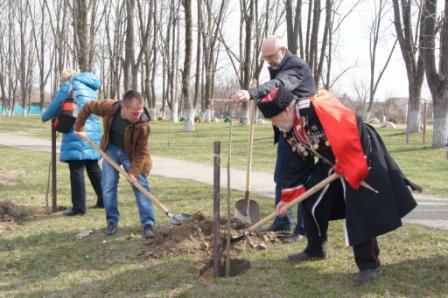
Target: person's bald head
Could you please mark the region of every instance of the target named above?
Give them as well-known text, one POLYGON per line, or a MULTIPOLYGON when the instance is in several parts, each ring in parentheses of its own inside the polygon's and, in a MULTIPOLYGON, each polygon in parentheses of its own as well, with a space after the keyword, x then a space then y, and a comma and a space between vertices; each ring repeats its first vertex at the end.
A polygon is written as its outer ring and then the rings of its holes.
POLYGON ((261 46, 261 50, 262 58, 273 68, 278 68, 280 65, 287 51, 287 47, 281 38, 275 35, 271 35, 266 38, 263 42, 261 46))

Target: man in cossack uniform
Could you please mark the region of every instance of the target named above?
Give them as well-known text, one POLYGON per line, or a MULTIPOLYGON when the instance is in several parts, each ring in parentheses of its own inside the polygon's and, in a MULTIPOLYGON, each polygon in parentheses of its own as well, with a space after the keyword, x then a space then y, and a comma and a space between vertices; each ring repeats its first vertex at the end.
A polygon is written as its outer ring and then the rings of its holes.
POLYGON ((334 172, 341 175, 339 179, 331 183, 322 190, 303 202, 305 227, 308 242, 304 251, 288 256, 289 261, 298 262, 309 260, 322 259, 326 257, 326 248, 328 220, 346 218, 344 227, 346 244, 353 247, 355 261, 360 271, 355 281, 360 285, 380 275, 379 249, 376 237, 393 230, 401 226, 401 218, 414 208, 416 203, 408 187, 421 191, 420 187, 412 183, 406 178, 388 152, 380 137, 373 127, 365 123, 350 110, 341 104, 339 100, 325 91, 321 91, 311 99, 297 99, 284 86, 279 86, 265 97, 256 101, 257 105, 266 118, 271 118, 272 124, 278 127, 291 147, 289 163, 282 188, 281 200, 276 209, 278 216, 285 216, 287 212, 283 206, 334 172))

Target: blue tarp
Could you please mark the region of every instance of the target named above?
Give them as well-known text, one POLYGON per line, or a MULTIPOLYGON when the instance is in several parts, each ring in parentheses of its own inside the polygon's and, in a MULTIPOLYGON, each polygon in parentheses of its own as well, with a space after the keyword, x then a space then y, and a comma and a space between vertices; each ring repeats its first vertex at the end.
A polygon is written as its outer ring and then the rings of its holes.
MULTIPOLYGON (((26 111, 30 110, 29 111, 29 115, 40 115, 41 113, 40 107, 38 106, 32 105, 30 108, 26 107, 26 111)), ((20 116, 24 114, 23 111, 23 107, 20 105, 16 105, 14 109, 14 115, 16 116, 20 116)), ((4 110, 2 105, 0 105, 0 114, 3 114, 4 110)))

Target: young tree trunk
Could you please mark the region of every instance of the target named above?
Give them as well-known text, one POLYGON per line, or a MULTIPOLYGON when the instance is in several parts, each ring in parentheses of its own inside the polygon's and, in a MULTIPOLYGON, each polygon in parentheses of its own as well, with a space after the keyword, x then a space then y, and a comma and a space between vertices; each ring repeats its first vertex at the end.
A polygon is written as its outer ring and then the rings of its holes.
MULTIPOLYGON (((286 0, 285 3, 286 18, 287 30, 287 34, 288 48, 293 54, 297 55, 298 49, 299 33, 301 30, 301 23, 302 19, 301 18, 302 0, 297 0, 294 12, 293 14, 292 0, 286 0)), ((303 56, 303 51, 300 55, 303 56)))
POLYGON ((150 113, 154 120, 157 116, 156 102, 155 81, 155 80, 157 69, 157 45, 158 31, 157 26, 158 28, 157 6, 157 2, 153 1, 154 8, 153 9, 153 29, 154 27, 153 34, 152 47, 151 52, 152 50, 153 56, 152 69, 150 75, 151 81, 150 79, 151 97, 150 113))
POLYGON ((202 42, 201 40, 203 24, 202 13, 202 0, 197 0, 197 18, 198 22, 197 43, 196 64, 195 81, 195 88, 194 95, 193 108, 196 110, 199 100, 200 94, 199 87, 200 89, 201 75, 201 68, 202 62, 201 57, 201 50, 202 42))
POLYGON ((195 112, 191 101, 190 94, 190 66, 191 62, 192 42, 192 21, 191 4, 191 0, 181 0, 184 7, 185 17, 185 51, 184 64, 182 76, 182 94, 184 106, 184 112, 185 122, 184 131, 191 132, 195 130, 194 123, 195 112))
POLYGON ((367 115, 365 120, 369 120, 378 86, 386 69, 387 69, 398 40, 395 41, 388 55, 387 59, 385 63, 380 69, 378 76, 376 75, 377 65, 376 58, 377 60, 377 54, 378 44, 380 37, 380 31, 382 22, 384 19, 384 15, 386 11, 386 7, 387 3, 386 0, 375 0, 378 1, 378 7, 376 7, 375 16, 373 23, 370 29, 370 46, 369 50, 370 58, 370 83, 369 102, 366 114, 367 115))
POLYGON ((177 89, 177 71, 178 65, 177 61, 178 57, 177 36, 179 34, 178 25, 178 21, 179 21, 175 5, 175 1, 173 1, 173 7, 172 5, 173 15, 173 23, 172 27, 173 29, 172 33, 171 48, 171 66, 169 70, 170 74, 170 87, 169 93, 170 91, 171 104, 170 109, 171 107, 171 120, 175 123, 179 122, 179 117, 178 110, 179 108, 176 89, 177 89))
POLYGON ((124 83, 124 87, 125 91, 131 89, 136 89, 136 82, 133 82, 132 68, 135 63, 134 52, 134 20, 135 0, 126 0, 126 22, 127 26, 126 29, 125 52, 125 58, 123 64, 124 83))

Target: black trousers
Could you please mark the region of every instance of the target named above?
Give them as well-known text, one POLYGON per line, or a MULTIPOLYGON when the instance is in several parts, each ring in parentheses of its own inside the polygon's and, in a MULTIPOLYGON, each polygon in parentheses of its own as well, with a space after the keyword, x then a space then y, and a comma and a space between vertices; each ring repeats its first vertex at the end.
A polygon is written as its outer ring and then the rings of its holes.
POLYGON ((73 211, 78 212, 85 213, 86 209, 86 190, 84 174, 84 168, 86 169, 90 181, 97 196, 97 204, 101 206, 103 205, 102 191, 101 182, 101 170, 98 164, 98 160, 73 160, 67 162, 69 166, 71 187, 71 198, 73 206, 73 211))
MULTIPOLYGON (((330 218, 336 214, 338 219, 345 217, 345 203, 343 195, 343 191, 341 183, 337 180, 330 184, 329 188, 316 207, 315 204, 320 192, 313 196, 303 202, 304 206, 304 217, 305 229, 308 241, 305 251, 308 255, 319 257, 325 256, 326 252, 327 231, 330 218), (315 219, 312 215, 312 210, 315 206, 315 219)), ((376 238, 374 238, 364 242, 353 246, 355 261, 360 271, 368 269, 373 269, 380 266, 380 262, 378 257, 380 252, 376 238)), ((310 181, 311 185, 307 185, 307 190, 321 180, 319 176, 316 182, 310 181)))

